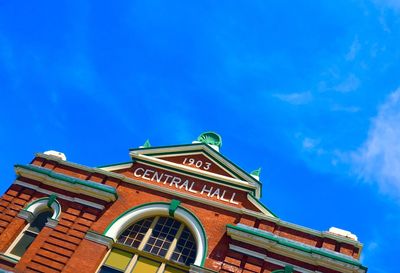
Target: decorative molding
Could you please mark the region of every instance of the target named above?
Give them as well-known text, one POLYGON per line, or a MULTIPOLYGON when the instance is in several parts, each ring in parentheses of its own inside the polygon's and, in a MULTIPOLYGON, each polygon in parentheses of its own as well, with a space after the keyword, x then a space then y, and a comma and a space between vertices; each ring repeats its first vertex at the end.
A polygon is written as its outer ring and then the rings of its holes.
POLYGON ((15 165, 15 171, 17 175, 19 175, 36 180, 45 184, 53 186, 69 191, 76 193, 87 195, 98 199, 109 202, 117 200, 117 193, 115 188, 113 187, 88 180, 83 180, 79 179, 66 175, 55 172, 45 168, 32 165, 15 165))
POLYGON ((298 266, 285 262, 280 261, 269 257, 265 254, 262 254, 243 247, 237 246, 233 244, 229 244, 229 249, 247 255, 252 256, 256 258, 261 259, 267 262, 280 266, 284 267, 288 265, 292 266, 297 272, 304 273, 316 273, 315 271, 311 271, 307 269, 298 266))
POLYGON ((257 184, 260 188, 260 194, 261 192, 261 182, 256 179, 220 153, 214 150, 210 145, 202 143, 197 144, 187 144, 181 145, 163 146, 153 147, 141 149, 130 149, 130 151, 135 153, 154 156, 170 154, 178 154, 188 152, 202 152, 209 157, 228 170, 240 179, 252 181, 252 183, 257 184))
POLYGON ((20 211, 17 216, 18 217, 24 219, 28 222, 31 223, 34 219, 35 217, 33 213, 29 211, 25 210, 20 210, 20 211))
POLYGON ((64 199, 64 200, 92 207, 97 209, 102 210, 105 208, 104 206, 93 202, 84 200, 80 198, 65 196, 67 195, 60 194, 56 192, 47 190, 40 187, 39 186, 30 184, 19 180, 14 180, 14 184, 29 188, 38 192, 43 193, 47 195, 55 194, 60 199, 64 199))
POLYGON ((35 216, 42 211, 47 209, 50 208, 53 210, 53 215, 50 217, 55 220, 59 220, 58 219, 62 211, 61 206, 58 201, 54 200, 52 200, 51 196, 47 197, 36 199, 27 204, 25 208, 23 210, 29 211, 30 212, 35 216), (52 201, 51 205, 49 206, 50 201, 52 201))
POLYGON ((324 249, 314 247, 292 240, 275 235, 269 232, 239 224, 236 226, 228 224, 227 229, 228 236, 235 240, 259 247, 263 248, 269 251, 309 263, 321 265, 344 273, 349 272, 366 272, 367 268, 362 265, 359 261, 349 256, 324 249))
POLYGON ((58 222, 59 221, 51 218, 48 218, 48 219, 45 225, 50 228, 55 228, 57 226, 58 222))
POLYGON ((173 201, 172 199, 169 207, 169 216, 174 217, 175 212, 178 208, 181 202, 178 200, 173 199, 173 201))
POLYGON ((86 232, 85 239, 101 244, 106 246, 110 249, 114 243, 115 241, 111 238, 101 234, 97 233, 93 231, 89 230, 87 233, 86 232))

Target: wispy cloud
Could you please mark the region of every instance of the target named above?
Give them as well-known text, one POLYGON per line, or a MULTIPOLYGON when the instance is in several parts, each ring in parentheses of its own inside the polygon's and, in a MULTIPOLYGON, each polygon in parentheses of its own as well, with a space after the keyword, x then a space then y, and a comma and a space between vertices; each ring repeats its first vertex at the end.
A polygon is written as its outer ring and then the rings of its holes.
POLYGON ((381 6, 393 9, 397 11, 400 11, 400 1, 396 0, 374 0, 375 3, 381 6))
POLYGON ((358 77, 357 78, 354 74, 350 74, 345 80, 337 85, 333 88, 336 91, 345 93, 357 90, 360 85, 360 81, 358 77))
POLYGON ((306 91, 306 92, 293 93, 285 94, 275 94, 272 96, 282 101, 286 102, 290 104, 296 105, 300 105, 307 104, 313 100, 313 96, 311 92, 310 91, 306 91))
POLYGON ((377 116, 372 120, 366 141, 362 145, 357 152, 352 154, 352 159, 358 174, 363 180, 377 183, 382 191, 400 198, 400 108, 400 88, 389 95, 387 99, 380 107, 377 116))
POLYGON ((353 61, 356 57, 361 48, 361 45, 359 41, 358 37, 355 37, 351 45, 347 54, 346 55, 346 60, 349 61, 353 61))

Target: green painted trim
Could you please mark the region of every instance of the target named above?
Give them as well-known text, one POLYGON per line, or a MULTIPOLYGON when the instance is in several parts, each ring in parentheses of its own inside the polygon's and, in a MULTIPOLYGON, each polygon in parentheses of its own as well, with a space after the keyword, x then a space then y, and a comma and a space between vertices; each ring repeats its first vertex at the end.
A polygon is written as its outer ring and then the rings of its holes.
MULTIPOLYGON (((188 144, 180 145, 162 146, 146 148, 142 148, 142 149, 138 148, 128 149, 131 151, 158 149, 167 148, 174 148, 191 146, 196 147, 194 146, 202 147, 200 146, 205 146, 209 147, 212 151, 214 151, 212 147, 211 148, 208 144, 200 143, 198 144, 188 144)), ((237 165, 231 161, 223 155, 219 153, 217 154, 220 156, 226 161, 242 172, 250 179, 254 182, 260 185, 260 195, 261 193, 261 189, 262 183, 253 177, 237 165)), ((153 155, 153 156, 169 154, 177 154, 194 152, 198 152, 201 150, 190 150, 186 151, 173 152, 155 153, 147 153, 144 155, 153 155)), ((202 150, 200 151, 203 152, 214 160, 219 164, 223 166, 227 169, 229 170, 229 168, 227 167, 212 155, 207 152, 208 151, 202 150)))
POLYGON ((113 194, 117 200, 118 196, 115 188, 111 186, 97 183, 92 181, 87 180, 83 180, 75 178, 62 174, 60 174, 45 168, 32 165, 18 165, 18 164, 14 166, 17 168, 21 168, 36 172, 42 174, 46 175, 52 178, 61 180, 67 182, 71 184, 75 184, 84 186, 98 190, 108 193, 113 194))
POLYGON ((249 197, 252 198, 253 202, 254 201, 265 209, 272 215, 277 218, 279 218, 279 217, 264 205, 260 200, 256 198, 251 194, 249 194, 249 197))
POLYGON ((210 180, 219 184, 226 184, 237 188, 242 189, 248 192, 255 193, 255 190, 251 188, 246 186, 238 185, 228 182, 225 181, 221 182, 221 180, 201 175, 194 172, 194 173, 188 171, 182 170, 172 167, 152 162, 142 158, 137 158, 138 163, 139 162, 144 162, 149 164, 155 166, 174 171, 175 172, 182 173, 199 178, 204 180, 210 180))
POLYGON ((293 266, 288 265, 283 269, 275 270, 270 273, 293 273, 293 266))
POLYGON ((104 168, 116 166, 121 165, 130 164, 128 163, 132 163, 135 162, 131 160, 131 161, 124 162, 111 164, 99 166, 94 168, 104 168))
POLYGON ((57 196, 55 194, 51 194, 48 199, 47 206, 50 208, 52 204, 56 201, 57 196))
POLYGON ((180 204, 181 202, 178 200, 173 199, 170 204, 169 209, 169 215, 172 217, 174 217, 174 214, 176 210, 180 204))
POLYGON ((311 254, 316 254, 333 259, 334 260, 342 262, 356 266, 364 270, 367 270, 367 267, 365 267, 360 263, 356 261, 345 258, 335 254, 329 253, 321 249, 317 249, 313 247, 304 245, 291 240, 273 235, 266 231, 258 231, 240 226, 236 226, 231 224, 227 224, 227 228, 229 228, 243 232, 253 235, 276 242, 278 244, 298 250, 311 254))
POLYGON ((61 213, 61 206, 59 202, 55 199, 51 202, 50 206, 48 205, 50 200, 50 195, 49 197, 45 197, 37 199, 27 204, 26 207, 22 210, 28 211, 29 208, 33 205, 41 201, 43 201, 47 200, 47 206, 50 207, 51 207, 51 204, 55 202, 57 205, 56 215, 56 219, 58 219, 61 213))
MULTIPOLYGON (((107 227, 103 233, 104 236, 108 231, 115 223, 117 221, 124 216, 134 210, 136 210, 143 207, 151 205, 158 205, 156 204, 165 205, 169 205, 172 203, 162 202, 148 202, 150 203, 145 203, 132 208, 127 210, 121 214, 110 223, 107 227)), ((208 251, 208 240, 205 229, 204 228, 201 222, 197 216, 187 208, 180 206, 180 208, 184 210, 193 216, 196 220, 202 230, 202 234, 205 245, 203 254, 203 258, 200 266, 204 266, 205 261, 208 251)))

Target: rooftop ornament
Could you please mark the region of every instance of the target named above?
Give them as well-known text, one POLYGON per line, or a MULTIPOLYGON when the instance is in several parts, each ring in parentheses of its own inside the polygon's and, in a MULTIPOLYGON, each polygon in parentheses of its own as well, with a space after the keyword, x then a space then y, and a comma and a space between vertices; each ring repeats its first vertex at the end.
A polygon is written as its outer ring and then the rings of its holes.
POLYGON ((213 148, 218 151, 222 145, 222 139, 220 135, 214 132, 205 132, 201 134, 197 139, 198 142, 210 145, 213 148))

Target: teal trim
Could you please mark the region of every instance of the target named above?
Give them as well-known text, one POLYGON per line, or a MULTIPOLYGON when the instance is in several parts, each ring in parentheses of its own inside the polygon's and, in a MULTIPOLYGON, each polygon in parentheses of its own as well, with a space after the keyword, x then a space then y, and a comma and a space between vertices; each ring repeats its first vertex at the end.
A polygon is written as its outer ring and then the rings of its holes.
POLYGON ((50 208, 52 204, 56 201, 57 196, 55 194, 51 194, 48 199, 47 206, 50 208))
MULTIPOLYGON (((198 217, 195 214, 185 207, 179 206, 180 209, 184 210, 194 217, 192 218, 194 218, 202 230, 201 235, 205 243, 202 262, 201 261, 201 266, 205 266, 204 265, 208 250, 208 239, 206 235, 206 232, 198 217)), ((127 214, 137 209, 151 205, 158 205, 156 204, 163 205, 169 205, 172 203, 162 202, 152 202, 148 203, 145 203, 129 209, 121 214, 110 223, 107 227, 103 233, 104 236, 112 226, 121 218, 127 214)))
POLYGON ((265 209, 271 214, 275 217, 278 218, 279 218, 279 217, 264 205, 260 200, 256 198, 251 194, 249 194, 249 197, 254 201, 265 209))
POLYGON ((346 258, 336 254, 330 253, 322 249, 318 249, 314 247, 304 245, 291 240, 274 235, 266 231, 261 230, 257 230, 251 227, 237 226, 231 224, 227 224, 227 228, 229 228, 250 234, 256 236, 276 242, 278 244, 298 250, 306 253, 313 254, 317 254, 338 261, 356 266, 366 271, 367 271, 367 268, 363 266, 360 262, 346 258))
POLYGON ((276 270, 275 270, 270 273, 293 273, 293 266, 286 265, 284 269, 276 270))
MULTIPOLYGON (((213 152, 214 150, 208 144, 200 143, 198 144, 188 144, 180 145, 162 146, 145 148, 139 149, 141 148, 133 148, 128 150, 132 151, 157 149, 168 148, 175 148, 191 146, 196 147, 206 146, 209 147, 213 152)), ((261 182, 256 179, 250 175, 245 171, 237 165, 231 161, 222 154, 218 153, 218 155, 222 157, 223 159, 231 164, 236 168, 242 172, 245 176, 260 186, 260 194, 262 193, 261 188, 262 186, 261 182)), ((186 151, 171 152, 157 153, 144 153, 147 155, 153 155, 153 156, 169 154, 178 154, 194 152, 199 152, 200 150, 190 150, 186 151)), ((229 170, 230 169, 218 160, 215 157, 204 150, 201 150, 201 152, 202 152, 210 157, 219 164, 223 166, 227 169, 229 170)))
POLYGON ((255 191, 255 190, 251 188, 246 186, 238 185, 229 182, 223 181, 223 182, 217 179, 201 175, 194 172, 193 173, 188 171, 178 169, 173 167, 167 166, 149 161, 142 158, 136 160, 139 162, 144 162, 148 164, 166 169, 171 170, 175 172, 182 173, 199 178, 204 180, 204 179, 219 183, 220 185, 221 183, 225 184, 241 189, 252 192, 254 195, 255 191))
POLYGON ((174 214, 176 210, 180 204, 181 202, 178 200, 173 199, 170 204, 169 209, 169 215, 172 217, 174 217, 174 214))
POLYGON ((76 178, 71 177, 63 174, 57 173, 48 169, 45 168, 32 165, 18 165, 18 164, 14 166, 17 168, 21 168, 32 171, 42 174, 46 175, 52 178, 61 180, 67 182, 71 184, 75 184, 84 186, 112 194, 117 200, 118 196, 115 188, 111 186, 98 183, 88 180, 83 180, 76 178))
POLYGON ((61 213, 61 206, 59 202, 54 198, 54 199, 49 206, 50 199, 52 195, 48 196, 50 197, 45 197, 37 199, 27 204, 25 208, 22 210, 28 211, 31 206, 41 201, 46 201, 47 199, 47 207, 51 208, 51 205, 54 203, 56 203, 56 207, 57 209, 55 210, 56 214, 56 217, 54 218, 58 219, 61 213))

